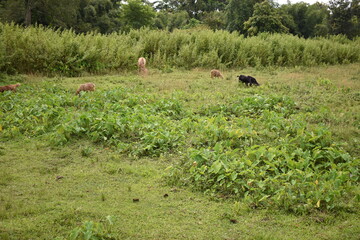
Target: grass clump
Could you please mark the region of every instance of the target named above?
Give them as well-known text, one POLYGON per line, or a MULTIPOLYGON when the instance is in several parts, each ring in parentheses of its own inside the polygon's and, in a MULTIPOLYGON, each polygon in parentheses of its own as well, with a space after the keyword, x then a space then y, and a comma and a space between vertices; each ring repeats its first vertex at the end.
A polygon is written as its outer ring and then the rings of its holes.
POLYGON ((113 221, 111 216, 107 216, 105 224, 97 222, 89 221, 84 222, 83 225, 79 227, 72 230, 70 234, 68 239, 71 240, 115 240, 116 238, 111 235, 111 225, 113 225, 113 221))

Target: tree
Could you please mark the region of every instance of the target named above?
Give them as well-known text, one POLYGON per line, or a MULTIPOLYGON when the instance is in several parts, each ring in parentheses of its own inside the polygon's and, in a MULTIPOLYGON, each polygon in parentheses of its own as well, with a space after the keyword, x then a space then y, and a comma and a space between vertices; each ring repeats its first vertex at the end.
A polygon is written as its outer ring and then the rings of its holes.
POLYGON ((163 1, 156 1, 154 4, 156 8, 156 9, 170 11, 174 12, 177 11, 186 11, 190 17, 190 18, 194 18, 198 20, 200 20, 204 13, 208 12, 217 11, 221 11, 225 9, 227 2, 227 0, 165 0, 163 1))
POLYGON ((226 20, 226 28, 230 31, 238 31, 241 33, 245 33, 244 26, 244 22, 248 20, 253 14, 255 4, 261 1, 262 0, 230 0, 225 10, 226 20))
POLYGON ((353 0, 351 4, 351 16, 352 14, 351 23, 352 27, 350 37, 360 36, 360 0, 353 0))
POLYGON ((351 38, 355 37, 360 35, 360 1, 358 0, 348 1, 350 0, 332 0, 329 4, 330 13, 331 11, 329 22, 330 22, 331 32, 334 34, 342 34, 346 35, 351 38))
POLYGON ((331 12, 330 17, 330 22, 331 30, 333 34, 342 34, 349 35, 352 27, 351 26, 352 12, 351 14, 350 1, 348 0, 331 0, 329 3, 329 8, 331 12))
POLYGON ((304 37, 326 36, 329 32, 329 26, 328 22, 329 16, 329 12, 326 5, 320 3, 316 3, 309 6, 305 16, 306 20, 306 23, 304 27, 304 31, 302 33, 304 37))
POLYGON ((278 33, 288 33, 289 29, 283 25, 281 17, 278 11, 271 5, 269 1, 263 1, 265 2, 255 4, 253 16, 249 18, 249 20, 244 23, 244 28, 250 36, 256 35, 261 32, 278 33))
POLYGON ((110 33, 114 31, 118 31, 121 27, 120 16, 120 6, 117 0, 81 0, 79 6, 77 13, 77 24, 73 26, 77 32, 81 32, 96 31, 102 33, 110 33))
POLYGON ((76 22, 76 12, 78 8, 79 0, 64 0, 60 1, 56 0, 6 0, 3 4, 3 21, 12 21, 19 24, 23 24, 27 26, 35 23, 42 24, 46 26, 50 26, 59 27, 65 28, 73 26, 76 22))
POLYGON ((136 29, 138 29, 145 26, 150 26, 153 24, 153 20, 155 16, 155 12, 153 8, 150 6, 145 4, 139 0, 128 0, 127 4, 123 4, 121 8, 121 19, 124 24, 123 30, 136 29))
POLYGON ((310 37, 327 35, 329 30, 328 27, 328 20, 329 12, 326 5, 320 3, 316 3, 312 5, 302 2, 294 4, 289 4, 281 6, 282 15, 285 22, 283 21, 286 27, 288 27, 290 33, 301 36, 306 38, 310 37), (293 19, 293 23, 288 24, 290 23, 285 20, 287 14, 293 19))
POLYGON ((291 27, 289 27, 289 32, 296 35, 304 36, 303 30, 305 29, 306 21, 306 13, 308 9, 308 4, 304 2, 298 2, 300 3, 290 4, 291 3, 281 6, 281 10, 282 10, 291 16, 295 24, 291 27))
POLYGON ((183 28, 186 24, 188 24, 190 19, 188 13, 185 11, 173 12, 161 11, 156 14, 156 16, 154 26, 159 29, 165 29, 169 31, 173 31, 176 28, 181 29, 179 28, 183 28))
POLYGON ((224 12, 220 11, 214 11, 210 12, 206 12, 202 18, 203 23, 210 27, 211 29, 215 30, 224 29, 225 27, 225 23, 224 12))

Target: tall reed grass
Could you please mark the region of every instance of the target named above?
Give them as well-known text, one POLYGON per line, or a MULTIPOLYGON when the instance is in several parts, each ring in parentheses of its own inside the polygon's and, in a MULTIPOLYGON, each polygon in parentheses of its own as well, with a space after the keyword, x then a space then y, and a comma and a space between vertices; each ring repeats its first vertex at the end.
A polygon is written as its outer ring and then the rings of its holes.
POLYGON ((133 30, 128 33, 115 33, 108 35, 92 33, 77 35, 71 30, 55 30, 41 26, 37 26, 25 28, 12 24, 0 24, 0 71, 8 73, 30 73, 74 75, 79 75, 84 72, 99 73, 111 71, 132 70, 136 68, 136 59, 141 56, 146 57, 150 66, 161 69, 171 67, 191 69, 196 67, 213 68, 226 68, 276 66, 310 66, 328 64, 340 64, 356 62, 360 61, 360 38, 349 40, 342 36, 332 36, 324 38, 305 39, 290 35, 280 34, 262 34, 258 36, 246 38, 238 33, 230 33, 226 31, 196 30, 177 30, 173 32, 145 29, 133 30))

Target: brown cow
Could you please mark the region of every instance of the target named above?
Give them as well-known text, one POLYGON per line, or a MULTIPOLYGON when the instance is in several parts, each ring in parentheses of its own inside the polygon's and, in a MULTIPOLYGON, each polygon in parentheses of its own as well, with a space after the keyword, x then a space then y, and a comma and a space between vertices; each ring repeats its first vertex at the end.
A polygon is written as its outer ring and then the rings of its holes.
POLYGON ((211 71, 211 78, 218 77, 223 78, 223 76, 219 70, 214 69, 212 70, 211 71))
POLYGON ((95 84, 91 83, 84 83, 86 84, 81 84, 76 92, 77 96, 81 91, 94 91, 95 89, 95 84))
POLYGON ((2 86, 0 86, 0 92, 8 91, 12 91, 16 92, 16 88, 20 86, 22 84, 18 83, 17 84, 2 86))

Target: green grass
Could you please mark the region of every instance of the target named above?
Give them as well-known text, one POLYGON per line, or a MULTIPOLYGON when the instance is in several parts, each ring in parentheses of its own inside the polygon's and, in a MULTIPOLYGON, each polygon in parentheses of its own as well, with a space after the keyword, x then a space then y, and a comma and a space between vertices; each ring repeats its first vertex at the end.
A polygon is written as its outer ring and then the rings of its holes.
MULTIPOLYGON (((52 132, 51 127, 43 134, 30 124, 19 134, 11 133, 11 126, 4 126, 5 121, 17 124, 7 119, 13 112, 1 112, 0 153, 0 239, 67 239, 72 231, 88 220, 106 225, 106 216, 112 216, 114 220, 109 232, 115 239, 357 239, 360 234, 358 202, 349 202, 348 209, 313 211, 305 214, 292 214, 278 208, 253 209, 241 198, 221 193, 207 194, 195 190, 191 186, 167 185, 167 169, 171 166, 176 166, 187 158, 188 142, 196 143, 193 135, 186 139, 184 147, 162 152, 158 155, 138 155, 130 150, 124 151, 121 146, 102 140, 95 143, 91 138, 81 134, 74 135, 62 146, 56 146, 49 141, 52 132), (137 197, 140 202, 132 202, 137 197)), ((66 101, 81 101, 74 94, 79 83, 94 82, 97 87, 96 93, 87 93, 80 97, 95 105, 101 94, 118 87, 128 93, 127 97, 134 100, 137 95, 144 105, 158 103, 159 99, 176 99, 187 110, 194 115, 203 113, 204 109, 222 104, 228 106, 239 97, 251 97, 256 94, 267 97, 273 95, 286 96, 294 100, 297 113, 303 114, 310 130, 322 125, 327 126, 333 134, 331 138, 355 159, 360 157, 358 146, 360 139, 359 116, 360 64, 353 64, 330 67, 276 69, 268 68, 224 71, 225 79, 210 79, 210 70, 177 71, 166 73, 153 69, 148 77, 139 77, 130 72, 119 75, 99 76, 88 76, 76 78, 46 78, 34 76, 4 77, 4 85, 14 81, 23 83, 17 93, 2 93, 1 100, 22 103, 24 95, 35 100, 48 96, 44 89, 53 91, 66 102, 63 114, 72 111, 80 113, 90 107, 80 103, 73 105, 66 101), (256 88, 247 88, 237 83, 236 76, 241 73, 255 76, 262 86, 256 88)), ((130 145, 140 143, 137 137, 131 137, 130 145)), ((358 179, 353 194, 359 195, 358 179)), ((104 105, 104 112, 109 109, 104 105)), ((42 126, 40 119, 37 126, 42 126)))
POLYGON ((89 157, 82 157, 80 148, 90 145, 86 142, 79 142, 70 147, 58 149, 51 149, 41 142, 30 140, 23 140, 2 144, 2 148, 5 153, 1 161, 1 169, 6 169, 6 174, 1 174, 1 239, 52 239, 57 236, 66 236, 71 230, 85 221, 104 221, 107 215, 115 217, 112 233, 120 239, 312 239, 355 239, 359 232, 359 218, 356 214, 344 213, 338 215, 318 213, 312 215, 296 216, 269 210, 250 210, 242 205, 236 208, 232 200, 215 200, 198 193, 181 188, 174 188, 164 185, 161 180, 162 169, 169 163, 167 159, 145 159, 134 161, 103 148, 94 146, 94 153, 89 157), (232 224, 229 219, 236 219, 238 223, 232 224), (139 198, 140 202, 134 203, 132 198, 139 198), (58 175, 64 177, 57 180, 58 175), (167 193, 169 197, 163 198, 167 193))

